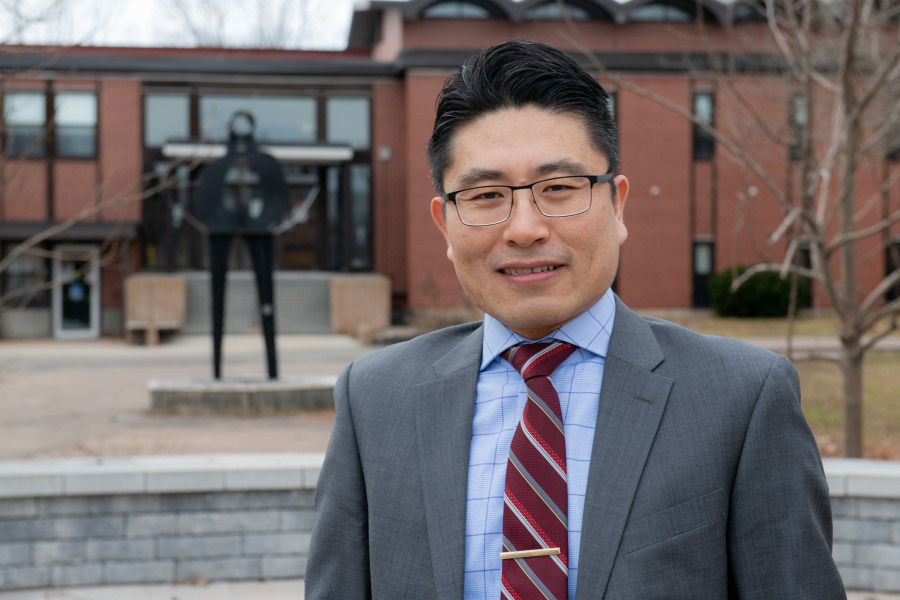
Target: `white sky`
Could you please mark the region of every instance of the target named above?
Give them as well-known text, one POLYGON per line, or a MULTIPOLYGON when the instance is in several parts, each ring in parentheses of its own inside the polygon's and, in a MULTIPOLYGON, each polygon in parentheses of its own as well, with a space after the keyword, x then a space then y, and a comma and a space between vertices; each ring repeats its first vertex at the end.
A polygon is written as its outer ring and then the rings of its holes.
POLYGON ((204 34, 218 40, 205 45, 221 45, 229 47, 259 47, 260 30, 271 33, 281 26, 282 32, 278 37, 277 47, 338 50, 346 46, 354 5, 367 5, 369 0, 0 0, 0 43, 105 45, 112 46, 195 46, 197 38, 191 35, 179 16, 177 7, 185 7, 204 34), (216 14, 222 17, 222 27, 218 25, 216 14), (283 15, 278 13, 281 7, 288 9, 283 15))
POLYGON ((280 25, 283 30, 281 46, 289 48, 338 49, 345 47, 355 0, 2 0, 0 4, 0 42, 38 44, 42 43, 126 46, 193 46, 195 38, 189 35, 175 7, 184 6, 194 14, 193 21, 209 35, 223 39, 226 46, 258 46, 260 28, 271 33, 280 25), (214 6, 223 18, 219 28, 215 14, 202 6, 214 6), (287 11, 283 15, 278 12, 283 5, 287 11), (308 17, 303 16, 305 4, 308 17))

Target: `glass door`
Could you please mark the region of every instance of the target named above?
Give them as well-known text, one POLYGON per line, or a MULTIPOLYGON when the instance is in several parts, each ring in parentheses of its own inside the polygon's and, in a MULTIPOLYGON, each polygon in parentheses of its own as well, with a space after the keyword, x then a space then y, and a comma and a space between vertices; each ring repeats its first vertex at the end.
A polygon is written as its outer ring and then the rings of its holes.
POLYGON ((321 170, 317 167, 283 166, 283 170, 288 189, 289 210, 280 224, 275 228, 276 242, 276 265, 278 269, 291 270, 324 270, 329 268, 326 254, 323 248, 327 241, 322 237, 328 233, 323 228, 324 195, 320 181, 321 170))
POLYGON ((97 246, 74 246, 57 246, 53 253, 53 283, 52 296, 54 337, 61 339, 88 339, 100 337, 100 295, 99 250, 97 246))

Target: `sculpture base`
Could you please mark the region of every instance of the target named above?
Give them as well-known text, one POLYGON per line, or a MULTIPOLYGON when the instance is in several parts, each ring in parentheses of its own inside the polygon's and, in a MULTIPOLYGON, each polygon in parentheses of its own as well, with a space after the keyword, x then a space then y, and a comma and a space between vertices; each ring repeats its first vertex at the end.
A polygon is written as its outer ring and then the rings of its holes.
POLYGON ((219 380, 207 379, 153 379, 148 382, 152 412, 206 415, 210 414, 253 415, 303 411, 333 408, 333 391, 337 376, 288 376, 273 381, 259 377, 245 377, 219 380))

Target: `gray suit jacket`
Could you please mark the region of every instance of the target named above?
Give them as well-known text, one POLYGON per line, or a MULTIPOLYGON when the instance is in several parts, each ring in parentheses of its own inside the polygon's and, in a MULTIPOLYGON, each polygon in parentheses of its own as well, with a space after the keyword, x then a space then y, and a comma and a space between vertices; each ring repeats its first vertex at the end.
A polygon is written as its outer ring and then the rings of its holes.
MULTIPOLYGON (((830 600, 846 597, 831 554, 831 518, 828 491, 816 445, 800 410, 797 374, 786 358, 733 340, 702 336, 663 321, 637 316, 620 302, 605 367, 585 504, 577 592, 579 600, 777 599, 830 600)), ((371 598, 460 600, 463 594, 467 473, 474 404, 482 340, 480 323, 441 330, 366 356, 347 367, 335 388, 336 422, 318 484, 317 515, 306 573, 306 600, 371 598)))

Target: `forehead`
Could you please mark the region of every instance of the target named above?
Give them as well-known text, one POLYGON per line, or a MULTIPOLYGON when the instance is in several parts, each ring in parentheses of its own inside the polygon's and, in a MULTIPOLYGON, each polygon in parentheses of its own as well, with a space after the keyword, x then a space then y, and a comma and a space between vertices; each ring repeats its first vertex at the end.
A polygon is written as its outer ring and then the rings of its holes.
POLYGON ((516 183, 540 176, 552 176, 555 164, 561 174, 576 170, 583 171, 577 174, 596 174, 605 172, 608 163, 604 154, 594 145, 583 116, 569 112, 555 112, 531 106, 519 108, 509 108, 484 114, 458 128, 452 139, 448 164, 443 176, 448 189, 492 179, 516 183))

